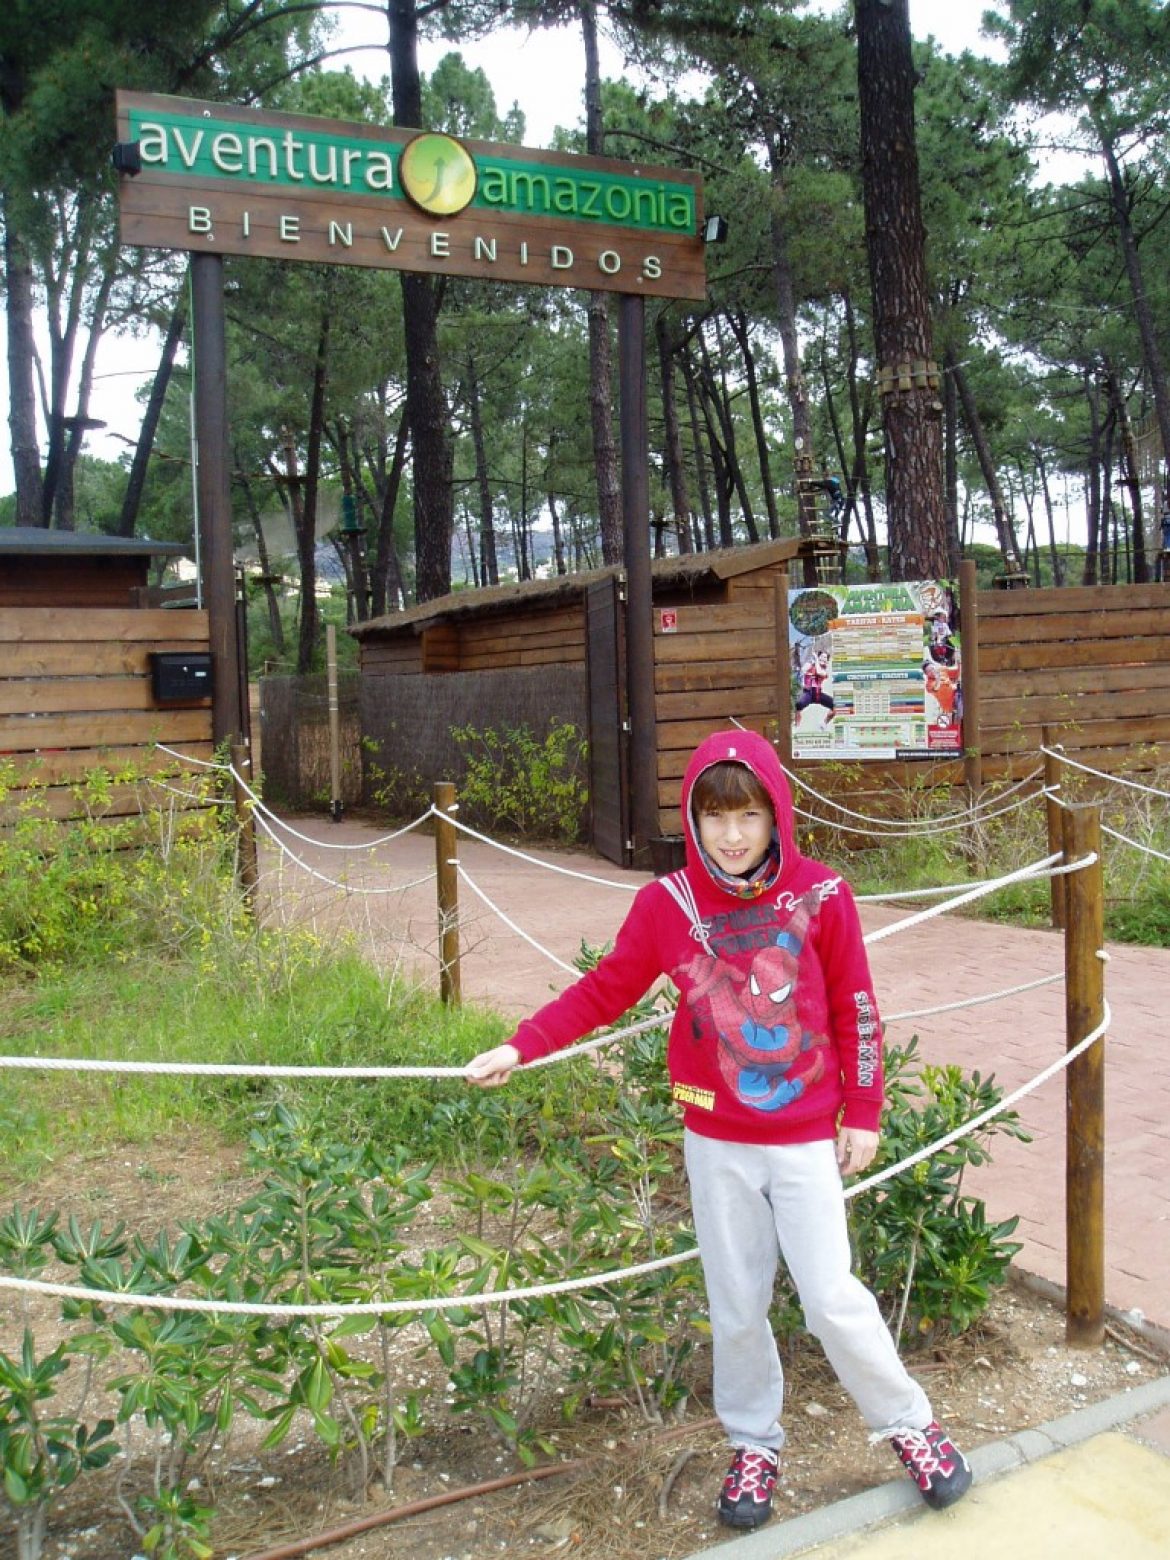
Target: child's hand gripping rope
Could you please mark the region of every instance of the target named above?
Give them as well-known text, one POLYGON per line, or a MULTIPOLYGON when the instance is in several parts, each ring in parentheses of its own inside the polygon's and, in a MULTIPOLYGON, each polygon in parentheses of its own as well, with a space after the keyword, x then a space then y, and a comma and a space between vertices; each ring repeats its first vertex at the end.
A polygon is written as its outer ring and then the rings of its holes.
POLYGON ((521 1059, 519 1051, 513 1045, 506 1043, 480 1053, 467 1064, 465 1072, 468 1081, 485 1088, 498 1087, 506 1083, 521 1059))

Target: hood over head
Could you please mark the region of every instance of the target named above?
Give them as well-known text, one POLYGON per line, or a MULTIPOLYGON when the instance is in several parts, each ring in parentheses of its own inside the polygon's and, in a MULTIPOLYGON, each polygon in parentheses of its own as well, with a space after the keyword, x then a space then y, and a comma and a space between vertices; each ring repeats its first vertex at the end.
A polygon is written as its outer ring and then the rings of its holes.
POLYGON ((681 796, 682 823, 688 867, 711 876, 711 868, 700 845, 697 825, 692 808, 692 794, 700 774, 709 767, 722 762, 738 762, 751 770, 766 791, 772 803, 781 857, 779 881, 784 883, 801 859, 796 840, 792 796, 777 754, 771 743, 755 732, 736 729, 715 733, 703 741, 692 756, 685 773, 681 796))

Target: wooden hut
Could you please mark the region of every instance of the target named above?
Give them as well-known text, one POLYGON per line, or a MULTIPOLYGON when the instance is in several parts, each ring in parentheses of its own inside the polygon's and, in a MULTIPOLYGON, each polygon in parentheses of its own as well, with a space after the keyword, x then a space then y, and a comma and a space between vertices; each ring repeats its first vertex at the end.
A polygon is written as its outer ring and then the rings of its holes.
MULTIPOLYGON (((56 818, 73 817, 86 808, 75 792, 76 782, 91 769, 153 768, 167 761, 154 746, 162 742, 204 759, 212 755, 212 732, 208 674, 209 630, 207 612, 148 607, 150 562, 183 554, 181 544, 28 528, 0 529, 0 765, 10 769, 6 811, 21 805, 21 780, 39 786, 39 802, 56 818)), ((138 810, 134 787, 114 787, 102 808, 108 815, 138 810)))
MULTIPOLYGON (((589 735, 593 846, 614 861, 628 862, 631 855, 623 624, 624 574, 614 567, 584 573, 455 593, 352 628, 360 644, 362 735, 376 763, 413 766, 434 777, 450 768, 449 727, 540 725, 552 717, 571 721, 589 735)), ((652 566, 657 778, 660 829, 675 831, 681 779, 687 757, 703 735, 737 721, 759 731, 771 730, 787 707, 787 590, 789 570, 827 555, 822 540, 784 540, 655 560, 652 566)), ((836 548, 826 551, 835 566, 836 548)))

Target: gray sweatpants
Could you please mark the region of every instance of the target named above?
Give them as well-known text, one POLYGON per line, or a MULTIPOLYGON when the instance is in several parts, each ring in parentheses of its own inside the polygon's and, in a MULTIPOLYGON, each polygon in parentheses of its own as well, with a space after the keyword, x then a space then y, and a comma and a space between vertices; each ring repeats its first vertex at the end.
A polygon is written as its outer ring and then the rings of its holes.
POLYGON ((832 1141, 783 1146, 750 1145, 706 1138, 687 1130, 684 1145, 696 1230, 707 1290, 713 1341, 714 1406, 731 1443, 778 1449, 782 1444, 783 1373, 768 1317, 779 1251, 795 1284, 808 1329, 817 1337, 842 1384, 854 1399, 867 1425, 875 1432, 926 1427, 933 1418, 928 1398, 903 1366, 873 1295, 852 1273, 841 1180, 832 1141))

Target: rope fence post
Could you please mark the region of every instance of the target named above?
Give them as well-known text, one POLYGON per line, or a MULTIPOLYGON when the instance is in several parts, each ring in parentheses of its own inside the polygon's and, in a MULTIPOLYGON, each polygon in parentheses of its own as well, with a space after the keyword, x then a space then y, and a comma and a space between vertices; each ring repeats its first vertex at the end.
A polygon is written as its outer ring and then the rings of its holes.
POLYGON ((459 944, 457 835, 452 818, 457 806, 455 785, 448 781, 438 781, 434 786, 436 862, 440 969, 440 998, 444 1004, 458 1006, 461 1002, 460 950, 459 944))
MULTIPOLYGON (((1066 1340, 1071 1347, 1096 1347, 1103 1341, 1105 1320, 1104 1214, 1104 1039, 1071 1062, 1066 1075, 1066 1340)), ((1091 858, 1092 864, 1068 875, 1065 901, 1066 1037, 1070 1049, 1104 1022, 1104 903, 1099 806, 1080 804, 1062 809, 1065 863, 1091 858)))
MULTIPOLYGON (((1060 791, 1062 766, 1052 750, 1057 746, 1052 728, 1045 724, 1042 728, 1045 806, 1049 855, 1063 850, 1062 808, 1058 796, 1060 791)), ((1054 929, 1064 929, 1066 925, 1066 877, 1055 874, 1050 880, 1051 906, 1051 923, 1054 929)))
POLYGON ((977 569, 973 559, 964 559, 960 564, 959 581, 962 664, 961 673, 963 702, 961 736, 963 747, 964 776, 972 807, 977 802, 983 785, 979 649, 978 642, 979 620, 977 569))
POLYGON ((234 808, 238 832, 238 875, 245 906, 249 913, 255 913, 255 895, 259 880, 259 873, 255 826, 252 806, 239 777, 245 777, 252 785, 251 762, 248 748, 242 743, 232 743, 230 749, 234 808))
POLYGON ((327 687, 331 783, 330 796, 330 816, 334 823, 340 822, 344 810, 341 795, 340 760, 340 725, 336 628, 334 624, 326 624, 327 668, 327 687))

